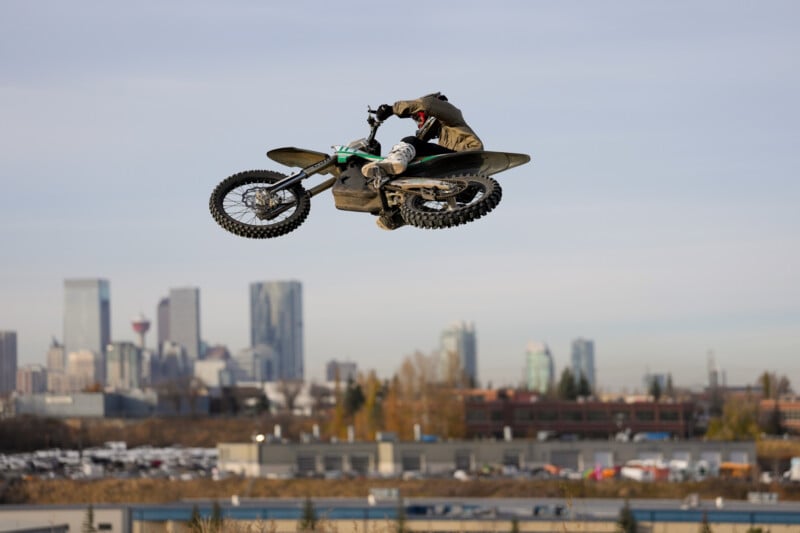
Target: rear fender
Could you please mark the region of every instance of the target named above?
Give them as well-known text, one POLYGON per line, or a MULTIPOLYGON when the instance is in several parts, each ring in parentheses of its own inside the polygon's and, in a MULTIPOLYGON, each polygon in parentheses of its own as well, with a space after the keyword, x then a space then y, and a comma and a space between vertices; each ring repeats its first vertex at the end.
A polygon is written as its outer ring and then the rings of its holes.
POLYGON ((457 173, 466 173, 486 175, 492 175, 530 162, 530 156, 526 154, 484 151, 464 151, 426 157, 411 163, 404 174, 422 177, 434 177, 457 173))

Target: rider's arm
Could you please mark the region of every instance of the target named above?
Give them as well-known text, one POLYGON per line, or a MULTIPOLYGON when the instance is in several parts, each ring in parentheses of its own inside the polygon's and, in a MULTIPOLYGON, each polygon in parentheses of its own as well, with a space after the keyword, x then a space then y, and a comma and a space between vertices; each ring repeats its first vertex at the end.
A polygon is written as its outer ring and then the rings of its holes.
POLYGON ((393 104, 393 111, 398 117, 405 118, 409 117, 414 113, 421 111, 438 119, 445 125, 454 126, 466 125, 460 110, 448 102, 439 99, 433 96, 427 96, 414 100, 398 101, 393 104))

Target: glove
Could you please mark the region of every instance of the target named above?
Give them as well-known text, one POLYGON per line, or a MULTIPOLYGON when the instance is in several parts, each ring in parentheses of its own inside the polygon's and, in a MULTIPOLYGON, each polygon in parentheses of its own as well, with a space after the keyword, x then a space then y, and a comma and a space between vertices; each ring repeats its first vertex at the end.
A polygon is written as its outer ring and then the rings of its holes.
POLYGON ((378 107, 376 111, 376 115, 375 115, 378 120, 383 121, 390 117, 394 114, 393 107, 387 104, 383 104, 378 107))

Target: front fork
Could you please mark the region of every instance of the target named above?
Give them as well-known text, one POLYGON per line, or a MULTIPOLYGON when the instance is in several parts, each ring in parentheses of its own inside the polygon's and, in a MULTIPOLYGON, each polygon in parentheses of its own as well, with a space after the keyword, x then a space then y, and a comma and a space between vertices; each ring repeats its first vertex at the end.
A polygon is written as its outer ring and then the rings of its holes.
MULTIPOLYGON (((278 181, 270 185, 264 186, 263 189, 266 193, 270 194, 287 189, 307 178, 313 175, 327 170, 336 163, 336 159, 330 156, 278 181)), ((311 197, 331 187, 335 181, 336 177, 332 177, 312 188, 308 192, 311 197)))

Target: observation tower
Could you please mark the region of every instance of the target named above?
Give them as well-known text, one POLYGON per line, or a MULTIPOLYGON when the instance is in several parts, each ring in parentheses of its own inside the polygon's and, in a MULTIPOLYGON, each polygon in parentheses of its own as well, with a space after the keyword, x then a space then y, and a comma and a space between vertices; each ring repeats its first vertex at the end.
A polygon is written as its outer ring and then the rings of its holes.
POLYGON ((141 312, 137 316, 132 319, 132 326, 134 330, 139 336, 139 345, 142 350, 146 349, 145 348, 145 336, 150 327, 150 322, 141 312))

